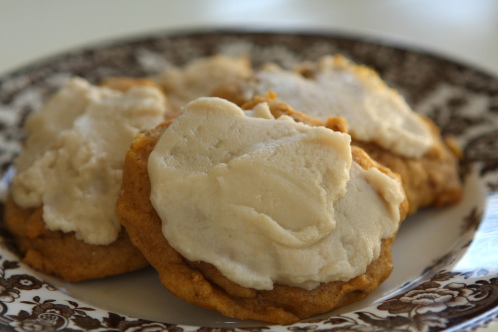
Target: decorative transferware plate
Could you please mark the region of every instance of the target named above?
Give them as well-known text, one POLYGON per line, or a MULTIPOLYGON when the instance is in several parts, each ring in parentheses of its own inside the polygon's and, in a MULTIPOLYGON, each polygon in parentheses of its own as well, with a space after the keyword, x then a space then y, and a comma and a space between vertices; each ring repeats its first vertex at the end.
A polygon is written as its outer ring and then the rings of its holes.
POLYGON ((34 271, 20 262, 9 235, 2 230, 0 245, 0 331, 294 331, 410 331, 471 330, 498 320, 498 78, 468 66, 424 52, 395 47, 378 42, 343 36, 312 34, 216 32, 162 34, 87 48, 38 63, 0 78, 0 170, 2 178, 0 189, 3 199, 12 173, 10 164, 20 149, 23 137, 21 125, 27 115, 38 108, 68 77, 81 76, 94 83, 109 76, 146 76, 155 74, 168 66, 181 65, 194 58, 220 53, 232 55, 249 54, 255 66, 271 61, 288 68, 305 60, 314 60, 326 54, 340 53, 356 62, 373 67, 393 87, 400 91, 415 110, 433 119, 445 134, 454 136, 463 149, 462 174, 465 180, 465 198, 457 205, 440 209, 428 209, 408 218, 403 224, 393 248, 394 270, 389 279, 365 299, 352 305, 288 326, 269 325, 263 322, 235 320, 189 304, 171 295, 160 285, 156 273, 151 269, 79 284, 70 284, 34 271))

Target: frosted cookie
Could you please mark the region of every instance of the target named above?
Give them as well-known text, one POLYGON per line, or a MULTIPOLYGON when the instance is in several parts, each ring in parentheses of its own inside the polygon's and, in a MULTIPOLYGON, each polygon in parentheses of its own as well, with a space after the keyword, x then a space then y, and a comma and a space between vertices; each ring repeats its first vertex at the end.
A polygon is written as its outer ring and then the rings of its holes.
POLYGON ((141 130, 155 126, 164 121, 166 112, 164 95, 157 88, 139 83, 119 90, 94 86, 82 79, 75 78, 68 81, 42 108, 27 119, 25 126, 27 137, 23 151, 15 161, 16 174, 13 178, 5 213, 5 226, 14 236, 24 256, 23 261, 34 268, 46 273, 60 276, 68 281, 79 281, 107 276, 141 268, 148 265, 144 257, 132 244, 116 216, 115 207, 121 184, 122 170, 125 154, 136 134, 141 130))
POLYGON ((210 95, 212 90, 219 85, 236 80, 249 78, 252 74, 252 69, 249 58, 245 57, 232 57, 220 55, 195 59, 181 67, 173 67, 165 69, 154 78, 155 82, 162 87, 168 98, 168 100, 177 114, 181 111, 181 108, 194 99, 210 95))
POLYGON ((126 156, 121 193, 118 200, 117 213, 134 243, 158 272, 162 283, 170 292, 191 303, 241 319, 254 319, 286 324, 362 299, 388 277, 392 269, 390 248, 401 221, 406 216, 407 204, 400 181, 397 176, 371 159, 359 148, 351 147, 349 135, 322 127, 314 127, 298 122, 285 115, 275 120, 266 103, 258 104, 254 109, 243 111, 234 104, 220 98, 201 98, 188 104, 177 118, 154 129, 138 134, 126 156))
POLYGON ((326 122, 329 117, 341 117, 345 120, 354 145, 360 146, 373 158, 402 176, 404 186, 410 205, 409 215, 422 207, 432 205, 439 206, 456 202, 460 199, 462 190, 459 177, 457 156, 441 137, 439 131, 431 121, 413 112, 402 96, 396 91, 388 87, 372 69, 355 64, 339 55, 323 57, 315 63, 303 63, 292 71, 288 71, 274 65, 269 65, 258 71, 249 79, 222 85, 216 88, 211 94, 231 100, 241 105, 255 97, 263 95, 271 91, 275 93, 278 100, 286 102, 299 111, 326 122))

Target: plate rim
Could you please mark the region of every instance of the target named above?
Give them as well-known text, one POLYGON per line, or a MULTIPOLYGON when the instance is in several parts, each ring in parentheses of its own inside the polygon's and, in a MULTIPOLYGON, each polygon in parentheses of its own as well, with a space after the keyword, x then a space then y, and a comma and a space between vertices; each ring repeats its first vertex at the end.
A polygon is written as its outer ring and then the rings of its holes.
POLYGON ((35 58, 27 63, 11 68, 0 74, 0 83, 10 77, 18 75, 38 67, 62 60, 69 57, 79 55, 86 52, 125 45, 146 40, 150 40, 158 38, 181 37, 196 35, 251 34, 256 35, 280 35, 318 37, 330 37, 374 44, 403 51, 412 52, 450 62, 498 79, 498 72, 493 72, 474 62, 459 58, 454 54, 449 54, 419 45, 414 45, 407 41, 390 39, 380 36, 370 35, 360 32, 353 32, 346 29, 332 29, 326 30, 313 27, 309 28, 275 27, 237 26, 233 27, 217 26, 209 26, 205 28, 198 27, 174 28, 155 30, 145 32, 115 36, 84 43, 67 49, 61 49, 49 54, 35 58))

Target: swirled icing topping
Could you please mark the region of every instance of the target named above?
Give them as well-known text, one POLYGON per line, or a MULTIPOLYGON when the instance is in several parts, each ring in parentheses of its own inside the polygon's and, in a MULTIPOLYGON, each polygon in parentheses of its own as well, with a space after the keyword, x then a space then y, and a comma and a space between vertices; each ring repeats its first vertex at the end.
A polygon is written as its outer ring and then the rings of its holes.
POLYGON ((43 219, 47 228, 54 231, 74 232, 77 238, 89 244, 103 245, 111 243, 117 238, 121 226, 115 214, 115 205, 120 188, 125 154, 135 136, 139 131, 156 125, 163 121, 166 109, 164 97, 159 90, 149 87, 134 87, 125 93, 102 87, 93 86, 84 80, 75 78, 67 82, 47 103, 44 108, 34 114, 27 120, 26 129, 28 137, 24 151, 16 161, 17 174, 13 179, 11 193, 16 204, 24 208, 30 208, 43 205, 43 219))
POLYGON ((275 92, 279 99, 289 104, 295 109, 325 121, 330 117, 342 117, 347 120, 349 132, 354 139, 367 142, 373 142, 400 155, 408 157, 422 157, 434 143, 430 130, 421 117, 414 112, 399 93, 387 86, 375 72, 367 67, 355 65, 341 56, 327 56, 317 62, 310 77, 306 77, 299 72, 287 71, 275 66, 268 66, 255 74, 256 82, 251 88, 254 95, 261 95, 269 91, 275 92))
POLYGON ((259 104, 248 117, 237 105, 218 98, 200 98, 188 104, 180 116, 171 123, 157 143, 148 160, 148 171, 151 184, 151 201, 162 221, 163 234, 171 246, 190 261, 204 261, 214 265, 229 279, 240 285, 257 289, 270 289, 277 283, 311 289, 323 282, 340 280, 345 281, 365 272, 367 265, 380 255, 381 239, 391 237, 399 226, 399 206, 405 198, 400 183, 375 168, 364 170, 352 159, 349 135, 327 129, 298 123, 285 116, 274 120, 265 104, 259 104))

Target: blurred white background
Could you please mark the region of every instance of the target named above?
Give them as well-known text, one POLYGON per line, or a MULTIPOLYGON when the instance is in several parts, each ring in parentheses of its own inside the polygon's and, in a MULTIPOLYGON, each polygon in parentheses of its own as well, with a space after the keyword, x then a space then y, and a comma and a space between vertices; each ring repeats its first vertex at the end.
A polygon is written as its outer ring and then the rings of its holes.
POLYGON ((8 72, 36 60, 90 44, 130 36, 134 36, 156 31, 170 31, 224 27, 300 31, 305 30, 338 32, 378 38, 397 44, 424 49, 479 67, 498 76, 498 1, 494 0, 236 0, 150 0, 146 1, 106 0, 69 1, 65 0, 21 1, 0 0, 0 74, 8 72))

